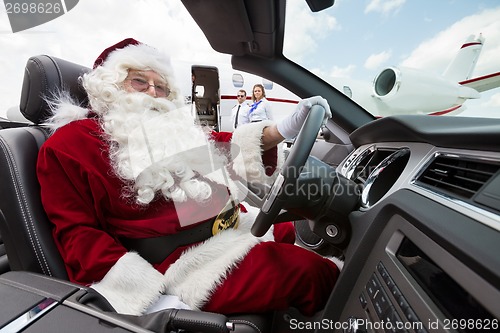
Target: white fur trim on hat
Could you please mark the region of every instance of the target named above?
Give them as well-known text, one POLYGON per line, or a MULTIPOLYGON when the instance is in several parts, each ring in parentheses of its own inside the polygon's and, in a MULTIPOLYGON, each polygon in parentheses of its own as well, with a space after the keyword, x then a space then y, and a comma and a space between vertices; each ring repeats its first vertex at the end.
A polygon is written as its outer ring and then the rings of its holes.
POLYGON ((140 315, 150 306, 159 299, 165 288, 165 279, 163 275, 154 268, 151 264, 134 252, 128 252, 122 256, 108 272, 101 281, 91 285, 91 287, 104 296, 118 313, 134 315, 140 315))
MULTIPOLYGON (((259 182, 268 184, 272 184, 277 175, 276 171, 272 176, 266 176, 265 167, 262 158, 262 137, 264 128, 273 125, 274 121, 269 120, 259 122, 251 123, 240 126, 234 131, 231 142, 240 148, 237 156, 232 156, 233 160, 233 169, 237 175, 244 178, 249 182, 259 182)), ((277 166, 278 170, 281 167, 284 161, 284 155, 280 144, 278 147, 277 166)))
POLYGON ((129 45, 121 49, 118 49, 110 53, 106 60, 100 65, 101 67, 112 70, 122 69, 152 70, 164 77, 170 83, 171 79, 174 75, 173 69, 170 62, 170 58, 165 54, 155 48, 141 43, 136 45, 129 45))

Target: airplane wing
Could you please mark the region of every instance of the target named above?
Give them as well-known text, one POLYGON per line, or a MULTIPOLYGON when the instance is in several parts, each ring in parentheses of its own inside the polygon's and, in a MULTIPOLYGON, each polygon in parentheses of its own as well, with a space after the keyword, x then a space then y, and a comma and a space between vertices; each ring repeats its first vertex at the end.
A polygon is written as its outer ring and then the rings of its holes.
POLYGON ((459 82, 461 85, 469 87, 474 89, 479 92, 483 92, 489 90, 500 87, 500 72, 490 74, 471 79, 459 82))

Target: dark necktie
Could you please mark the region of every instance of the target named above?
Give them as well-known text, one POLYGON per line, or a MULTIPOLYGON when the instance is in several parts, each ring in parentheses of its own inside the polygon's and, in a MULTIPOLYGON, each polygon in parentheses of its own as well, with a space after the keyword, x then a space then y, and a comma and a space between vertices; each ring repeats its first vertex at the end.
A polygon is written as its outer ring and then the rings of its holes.
POLYGON ((236 114, 235 119, 234 128, 237 128, 238 122, 239 111, 241 106, 242 105, 238 105, 237 113, 236 114))

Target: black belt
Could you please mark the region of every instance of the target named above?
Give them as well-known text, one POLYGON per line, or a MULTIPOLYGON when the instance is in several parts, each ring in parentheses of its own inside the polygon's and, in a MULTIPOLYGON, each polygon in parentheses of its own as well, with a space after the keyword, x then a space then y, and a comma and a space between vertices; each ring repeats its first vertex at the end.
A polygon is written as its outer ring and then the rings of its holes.
POLYGON ((230 228, 236 228, 239 221, 239 213, 240 209, 237 204, 232 206, 229 210, 224 210, 215 217, 199 224, 189 229, 183 230, 174 234, 157 237, 136 239, 132 238, 120 238, 120 240, 127 249, 135 251, 150 263, 160 263, 176 249, 181 246, 185 246, 203 241, 223 230, 230 228))

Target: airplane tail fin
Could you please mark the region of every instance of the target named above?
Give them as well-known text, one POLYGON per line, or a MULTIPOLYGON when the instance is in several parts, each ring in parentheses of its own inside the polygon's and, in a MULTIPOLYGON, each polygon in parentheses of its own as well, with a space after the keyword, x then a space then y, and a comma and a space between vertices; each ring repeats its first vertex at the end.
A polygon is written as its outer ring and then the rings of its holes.
POLYGON ((476 65, 478 59, 481 52, 484 41, 484 38, 481 33, 477 38, 473 35, 469 36, 465 42, 461 47, 457 55, 449 65, 442 75, 446 78, 458 82, 466 80, 470 78, 473 71, 476 65))

